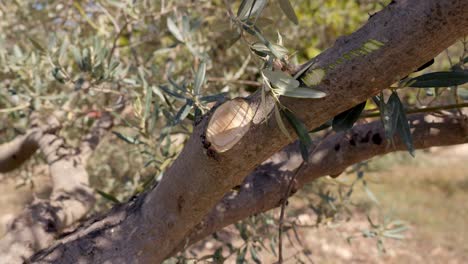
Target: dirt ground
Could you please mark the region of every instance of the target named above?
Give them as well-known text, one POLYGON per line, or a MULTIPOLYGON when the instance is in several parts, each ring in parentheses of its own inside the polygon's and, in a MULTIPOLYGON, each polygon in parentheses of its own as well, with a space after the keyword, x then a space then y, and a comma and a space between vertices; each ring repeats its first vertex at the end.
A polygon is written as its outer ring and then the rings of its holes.
MULTIPOLYGON (((317 263, 468 263, 468 145, 432 150, 430 154, 420 152, 415 160, 405 155, 391 167, 371 173, 369 187, 375 195, 380 203, 379 209, 372 203, 373 211, 380 210, 380 214, 404 221, 410 228, 404 233, 406 238, 402 240, 384 239, 386 254, 379 254, 375 240, 363 238, 356 239, 349 245, 345 238, 357 233, 364 229, 369 228, 369 224, 365 215, 360 213, 355 214, 349 222, 345 222, 334 228, 323 227, 315 230, 309 229, 302 231, 303 238, 312 252, 312 259, 317 263)), ((359 191, 355 197, 356 203, 364 203, 369 200, 364 191, 359 191)), ((370 164, 379 167, 379 162, 388 162, 389 156, 370 164)))
MULTIPOLYGON (((365 174, 368 184, 379 203, 372 202, 362 188, 356 188, 352 201, 356 205, 350 220, 336 222, 318 227, 297 228, 300 244, 291 231, 284 239, 284 263, 428 263, 468 263, 468 143, 467 145, 445 148, 434 148, 429 151, 418 151, 415 160, 405 153, 398 153, 375 159, 369 163, 369 172, 365 174), (403 234, 405 238, 401 240, 384 238, 385 254, 378 251, 376 238, 362 238, 362 230, 368 230, 370 225, 367 219, 368 212, 375 221, 387 217, 393 220, 401 220, 408 228, 403 234), (350 243, 346 242, 349 236, 359 236, 350 243)), ((211 254, 220 244, 213 240, 195 246, 193 251, 199 257, 211 254)), ((306 226, 315 224, 315 217, 306 210, 295 217, 306 226)), ((277 259, 271 251, 263 250, 258 255, 262 263, 274 263, 277 259)), ((294 210, 305 206, 302 200, 292 198, 287 210, 294 210)), ((228 241, 239 248, 243 243, 242 239, 229 237, 228 241)), ((236 263, 235 253, 224 263, 236 263)), ((351 176, 339 176, 344 182, 351 180, 351 176)), ((248 263, 255 263, 252 259, 247 252, 248 263)), ((227 256, 225 248, 222 255, 227 256)))
MULTIPOLYGON (((295 240, 292 244, 285 238, 285 263, 369 263, 468 263, 468 145, 436 149, 418 153, 415 160, 405 153, 400 153, 376 159, 369 164, 370 172, 366 173, 370 188, 377 198, 379 205, 371 201, 364 190, 358 188, 353 197, 354 203, 358 205, 350 220, 313 228, 299 228, 298 233, 302 246, 295 240), (377 250, 376 239, 357 237, 350 245, 345 238, 350 236, 362 234, 362 230, 369 228, 369 224, 362 207, 378 216, 390 216, 394 219, 402 220, 409 228, 404 234, 404 240, 384 239, 386 253, 381 253, 377 250)), ((32 168, 33 175, 41 175, 33 178, 35 184, 33 190, 29 185, 18 187, 18 175, 0 175, 0 233, 4 232, 4 227, 33 197, 33 193, 40 196, 48 192, 47 169, 43 167, 32 168)), ((270 252, 263 251, 258 255, 262 263, 273 263, 277 258, 270 252)), ((207 241, 202 249, 198 248, 198 252, 201 256, 215 248, 216 242, 207 241)), ((296 217, 306 225, 313 223, 313 216, 303 212, 296 217)), ((231 256, 226 263, 236 263, 236 256, 231 256)), ((300 204, 292 199, 290 208, 300 204)), ((233 238, 233 244, 241 243, 240 239, 233 238)))

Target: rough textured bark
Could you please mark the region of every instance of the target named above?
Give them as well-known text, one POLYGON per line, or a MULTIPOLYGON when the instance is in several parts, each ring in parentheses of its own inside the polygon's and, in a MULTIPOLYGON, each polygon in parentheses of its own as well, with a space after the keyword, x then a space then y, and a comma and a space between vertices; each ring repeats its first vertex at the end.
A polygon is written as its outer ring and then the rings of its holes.
MULTIPOLYGON (((208 149, 203 139, 210 116, 206 116, 196 127, 193 134, 175 162, 167 171, 161 182, 153 189, 124 205, 115 208, 104 217, 57 242, 55 246, 34 256, 31 261, 42 263, 68 263, 72 262, 91 263, 158 263, 170 255, 174 249, 232 187, 239 184, 255 167, 289 143, 278 128, 274 118, 270 113, 274 102, 272 98, 267 98, 266 103, 260 107, 260 93, 247 99, 255 114, 248 130, 236 145, 220 154, 208 149)), ((338 39, 335 45, 314 59, 314 68, 338 64, 329 70, 318 88, 328 94, 325 98, 313 100, 282 98, 281 102, 299 116, 310 129, 317 127, 335 115, 365 100, 434 57, 457 40, 468 33, 468 0, 443 1, 433 0, 399 0, 391 3, 387 8, 371 17, 368 23, 352 35, 338 39), (375 52, 353 58, 337 64, 349 52, 359 48, 372 38, 386 44, 375 52)))
POLYGON ((23 160, 35 152, 34 148, 38 148, 44 155, 49 166, 53 189, 49 199, 45 200, 36 199, 8 226, 6 234, 0 241, 0 263, 22 263, 37 251, 50 245, 65 228, 75 223, 87 214, 94 204, 94 193, 88 185, 88 175, 85 169, 85 163, 93 149, 97 146, 99 140, 110 127, 112 123, 109 115, 97 122, 90 134, 85 137, 78 151, 66 146, 63 140, 51 132, 50 127, 58 127, 56 122, 49 122, 44 125, 37 125, 37 118, 33 115, 32 120, 33 129, 24 136, 21 136, 10 143, 0 146, 0 149, 11 146, 17 146, 10 150, 5 158, 16 156, 22 159, 15 159, 14 166, 7 166, 8 170, 21 164, 18 160, 23 160))
MULTIPOLYGON (((196 227, 187 239, 176 248, 175 253, 205 237, 227 226, 252 215, 267 211, 280 205, 284 197, 293 172, 298 168, 302 161, 299 147, 297 141, 274 155, 260 166, 245 179, 238 191, 228 193, 196 227)), ((375 121, 370 123, 353 127, 350 131, 338 133, 327 137, 320 141, 319 146, 312 147, 308 162, 297 174, 293 189, 298 190, 305 184, 323 176, 332 175, 336 176, 355 163, 392 152, 406 150, 406 145, 396 136, 393 144, 389 144, 385 138, 385 133, 380 121, 375 121)), ((467 129, 468 121, 459 116, 449 115, 438 117, 425 114, 416 114, 409 117, 415 149, 422 149, 435 146, 444 146, 468 143, 468 133, 467 129)))

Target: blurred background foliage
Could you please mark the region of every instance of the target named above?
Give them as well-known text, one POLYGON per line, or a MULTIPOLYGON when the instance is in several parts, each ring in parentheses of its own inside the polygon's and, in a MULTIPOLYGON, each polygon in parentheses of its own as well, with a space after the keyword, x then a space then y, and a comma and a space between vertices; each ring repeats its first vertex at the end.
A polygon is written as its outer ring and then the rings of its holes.
MULTIPOLYGON (((247 95, 261 87, 260 65, 263 61, 248 48, 255 40, 248 36, 233 43, 236 35, 227 14, 225 1, 40 1, 0 1, 0 114, 3 121, 0 125, 0 142, 6 142, 27 129, 27 117, 30 109, 47 113, 59 109, 64 109, 62 134, 69 144, 76 145, 95 119, 104 111, 111 111, 117 118, 116 134, 121 141, 111 136, 96 153, 90 164, 92 177, 100 188, 123 199, 130 194, 138 191, 145 179, 160 175, 173 159, 191 130, 191 122, 195 117, 195 109, 182 109, 187 103, 196 105, 202 112, 209 109, 210 100, 195 100, 193 81, 201 62, 206 63, 206 76, 200 93, 215 101, 225 96, 230 98, 247 95), (168 89, 182 95, 178 97, 167 93, 168 89), (125 193, 119 187, 123 182, 126 187, 125 193), (176 119, 187 116, 186 121, 176 119)), ((289 53, 295 55, 294 60, 303 63, 332 44, 337 36, 350 33, 367 20, 369 14, 381 9, 385 3, 377 1, 297 1, 293 3, 301 26, 295 25, 286 19, 275 0, 267 5, 258 23, 267 39, 275 43, 279 32, 289 53)), ((233 1, 231 8, 236 12, 240 2, 233 1)))
MULTIPOLYGON (((85 135, 94 121, 105 111, 114 114, 116 124, 112 135, 106 137, 89 162, 88 167, 93 187, 102 194, 94 210, 99 211, 110 207, 116 201, 124 201, 158 180, 177 155, 192 130, 192 123, 215 103, 226 98, 248 95, 262 87, 261 70, 264 60, 250 49, 257 40, 245 33, 241 36, 230 20, 227 5, 236 13, 241 1, 219 0, 138 0, 61 1, 45 0, 0 1, 0 127, 0 143, 5 143, 28 129, 28 113, 32 110, 47 114, 61 110, 62 129, 60 133, 70 145, 77 146, 81 136, 85 135)), ((291 0, 298 19, 298 26, 288 20, 276 1, 270 1, 256 22, 266 40, 283 45, 291 62, 295 64, 304 63, 332 45, 339 36, 352 33, 368 20, 369 16, 382 9, 390 0, 291 0)), ((261 247, 256 243, 266 237, 274 246, 263 246, 269 250, 275 247, 275 213, 269 213, 238 223, 235 228, 246 242, 237 248, 226 243, 230 255, 235 254, 240 261, 248 255, 255 262, 256 251, 261 247)), ((319 181, 305 190, 315 195, 314 201, 307 202, 319 217, 317 223, 334 218, 337 212, 346 212, 351 191, 338 184, 325 181, 319 181)), ((411 108, 440 103, 455 103, 466 98, 466 88, 460 87, 456 89, 432 89, 404 91, 400 95, 411 108)), ((459 43, 440 56, 427 71, 446 70, 463 58, 466 51, 466 43, 459 43)), ((350 171, 358 184, 365 184, 361 168, 350 171)), ((205 259, 226 258, 217 249, 205 259)), ((26 172, 27 178, 25 182, 34 182, 34 175, 26 172)), ((378 107, 369 102, 365 110, 372 111, 378 107)), ((30 164, 43 164, 43 159, 30 160, 30 164)), ((369 231, 368 236, 375 234, 369 231)))

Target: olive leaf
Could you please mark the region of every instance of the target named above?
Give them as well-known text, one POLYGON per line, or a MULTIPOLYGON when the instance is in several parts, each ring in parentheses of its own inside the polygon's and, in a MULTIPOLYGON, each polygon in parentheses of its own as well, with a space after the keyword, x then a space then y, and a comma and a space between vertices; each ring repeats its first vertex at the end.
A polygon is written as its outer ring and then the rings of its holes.
POLYGON ((277 105, 275 103, 274 109, 275 119, 278 125, 278 126, 283 134, 291 141, 292 141, 292 138, 288 130, 287 130, 285 125, 282 119, 280 111, 277 105))
POLYGON ((333 118, 332 125, 333 130, 336 132, 346 131, 346 130, 350 129, 359 118, 366 105, 366 101, 363 102, 337 115, 333 118))
POLYGON ((421 66, 417 68, 414 72, 416 72, 421 71, 434 64, 435 60, 433 59, 431 59, 431 60, 427 62, 421 66))
POLYGON ((326 93, 319 90, 308 87, 302 86, 291 90, 279 90, 280 94, 288 97, 301 98, 305 98, 316 99, 325 97, 327 95, 326 93))
POLYGON ((167 25, 168 29, 171 33, 178 41, 183 42, 184 42, 184 38, 181 32, 173 20, 169 17, 167 19, 167 25))
POLYGON ((119 132, 115 131, 112 131, 112 133, 118 137, 120 139, 130 144, 138 144, 139 142, 140 141, 136 138, 134 138, 127 136, 124 135, 119 132))
POLYGON ((387 103, 384 103, 382 95, 380 98, 374 96, 374 100, 379 107, 381 115, 381 119, 384 126, 385 133, 386 139, 393 140, 396 131, 399 135, 403 141, 407 148, 410 154, 414 157, 415 153, 413 141, 410 128, 409 123, 406 116, 406 112, 404 107, 397 93, 393 91, 389 98, 387 103))
POLYGON ((262 71, 264 75, 272 84, 276 93, 283 96, 299 98, 321 98, 327 95, 323 92, 316 89, 311 88, 304 86, 300 86, 300 82, 287 74, 281 71, 273 71, 266 69, 262 71))
MULTIPOLYGON (((268 55, 273 55, 273 54, 270 48, 265 45, 265 44, 260 42, 256 42, 250 46, 250 49, 256 54, 261 57, 265 57, 268 55)), ((271 44, 271 48, 272 47, 276 50, 277 54, 280 54, 283 58, 283 56, 288 54, 289 51, 284 47, 280 45, 276 44, 271 44)))
POLYGON ((400 100, 399 99, 397 94, 396 93, 392 93, 388 100, 386 104, 384 104, 383 111, 381 111, 382 116, 382 120, 384 125, 385 134, 387 139, 392 140, 397 128, 399 114, 400 108, 398 105, 400 100))
POLYGON ((291 21, 295 24, 297 25, 298 24, 298 20, 293 8, 289 0, 278 0, 279 2, 280 7, 283 12, 288 18, 291 21))
POLYGON ((287 74, 281 71, 274 71, 267 69, 263 69, 263 73, 268 79, 272 84, 275 87, 283 91, 285 91, 292 90, 300 86, 300 82, 287 74))
POLYGON ((446 72, 435 72, 422 75, 411 79, 407 82, 407 86, 412 87, 420 88, 441 87, 447 87, 461 85, 468 82, 468 71, 448 71, 446 72))
POLYGON ((410 155, 414 157, 415 155, 415 151, 412 137, 410 128, 409 123, 407 119, 404 107, 399 98, 396 92, 393 92, 392 95, 395 95, 396 104, 398 108, 398 120, 396 129, 397 129, 399 135, 402 139, 406 146, 410 155))
POLYGON ((247 20, 254 16, 254 17, 261 13, 267 2, 267 0, 243 0, 238 10, 237 17, 241 20, 247 20))
POLYGON ((40 44, 39 43, 39 42, 34 39, 30 37, 28 38, 29 40, 32 44, 40 53, 45 54, 46 52, 45 48, 40 44))
POLYGON ((194 82, 194 93, 197 97, 200 93, 200 91, 204 81, 205 81, 206 69, 206 61, 204 60, 202 60, 197 71, 194 82))
POLYGON ((289 123, 293 128, 299 139, 300 143, 300 148, 302 157, 305 162, 306 160, 307 162, 309 153, 308 152, 312 144, 312 141, 309 134, 307 129, 302 121, 295 116, 294 113, 287 109, 283 109, 282 112, 284 116, 285 116, 289 123))
POLYGON ((96 192, 101 196, 107 200, 108 200, 114 203, 121 203, 116 197, 110 194, 100 190, 96 189, 96 192))
POLYGON ((188 115, 193 106, 193 101, 188 99, 187 98, 187 102, 181 108, 177 113, 175 117, 173 125, 176 125, 185 119, 188 115))

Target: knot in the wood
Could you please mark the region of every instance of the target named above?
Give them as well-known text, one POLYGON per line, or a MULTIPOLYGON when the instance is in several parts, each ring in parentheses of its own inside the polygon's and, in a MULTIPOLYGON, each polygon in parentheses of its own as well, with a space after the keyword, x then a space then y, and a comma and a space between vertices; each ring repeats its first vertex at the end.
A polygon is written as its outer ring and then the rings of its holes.
POLYGON ((248 102, 244 99, 240 98, 236 98, 223 104, 217 108, 211 118, 207 128, 206 140, 211 143, 211 147, 217 152, 224 152, 232 148, 244 135, 249 129, 253 116, 253 112, 248 102))

